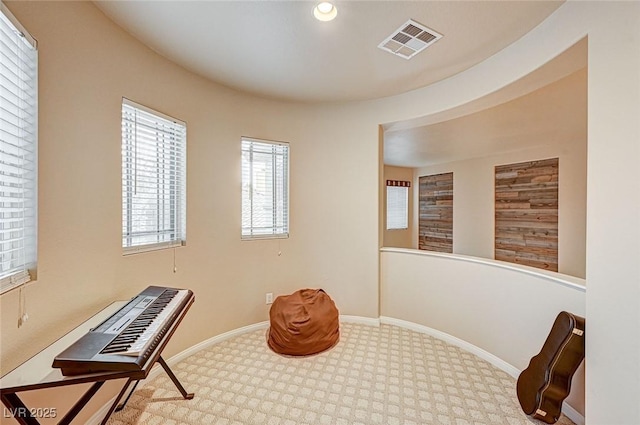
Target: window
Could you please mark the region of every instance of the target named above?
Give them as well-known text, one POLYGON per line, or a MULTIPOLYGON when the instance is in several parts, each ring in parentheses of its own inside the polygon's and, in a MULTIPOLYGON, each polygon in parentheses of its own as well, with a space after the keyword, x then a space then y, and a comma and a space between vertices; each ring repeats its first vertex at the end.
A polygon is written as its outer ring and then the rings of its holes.
POLYGON ((404 181, 387 180, 387 230, 391 230, 408 229, 408 203, 410 182, 404 181))
POLYGON ((37 211, 37 56, 36 42, 17 21, 5 6, 0 1, 0 199, 0 293, 21 285, 35 278, 36 257, 37 211))
POLYGON ((122 111, 122 198, 123 235, 122 244, 125 254, 184 245, 186 241, 186 124, 175 119, 123 98, 122 111))
POLYGON ((278 237, 288 237, 289 229, 288 213, 289 205, 288 183, 289 167, 289 145, 284 143, 242 138, 242 239, 278 237))

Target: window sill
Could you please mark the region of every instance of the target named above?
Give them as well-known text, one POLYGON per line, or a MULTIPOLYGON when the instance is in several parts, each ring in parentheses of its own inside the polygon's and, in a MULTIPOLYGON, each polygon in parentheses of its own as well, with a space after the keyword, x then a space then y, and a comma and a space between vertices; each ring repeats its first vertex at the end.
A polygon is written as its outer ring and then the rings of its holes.
POLYGON ((127 256, 149 252, 180 247, 185 246, 187 241, 178 241, 176 242, 172 242, 156 244, 145 245, 129 247, 123 247, 122 255, 127 256))
POLYGON ((288 239, 290 234, 286 233, 288 234, 268 235, 242 235, 241 238, 242 241, 260 240, 277 239, 288 239))
POLYGON ((4 295, 4 294, 19 288, 24 287, 31 284, 36 282, 36 275, 35 271, 30 271, 25 274, 19 273, 9 276, 5 278, 0 281, 0 295, 4 295))

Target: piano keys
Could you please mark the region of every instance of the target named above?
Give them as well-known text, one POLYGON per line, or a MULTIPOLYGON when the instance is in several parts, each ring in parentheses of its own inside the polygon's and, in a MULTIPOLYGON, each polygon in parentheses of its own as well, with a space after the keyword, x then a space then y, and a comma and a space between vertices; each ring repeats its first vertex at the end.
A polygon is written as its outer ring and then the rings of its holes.
POLYGON ((52 367, 61 369, 62 374, 66 376, 107 371, 136 371, 142 369, 162 341, 167 342, 166 333, 175 330, 174 324, 181 319, 194 300, 193 292, 189 290, 150 286, 110 317, 55 357, 52 367))

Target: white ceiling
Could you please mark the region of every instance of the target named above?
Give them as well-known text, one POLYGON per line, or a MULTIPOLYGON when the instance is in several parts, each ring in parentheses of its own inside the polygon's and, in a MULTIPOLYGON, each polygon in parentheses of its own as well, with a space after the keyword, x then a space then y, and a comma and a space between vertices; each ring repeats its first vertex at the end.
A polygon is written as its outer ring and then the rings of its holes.
MULTIPOLYGON (((398 94, 431 84, 465 70, 501 50, 534 28, 561 5, 563 1, 373 1, 337 0, 338 16, 333 22, 316 22, 311 11, 318 2, 265 0, 257 1, 105 1, 93 2, 112 20, 149 47, 178 64, 215 82, 256 95, 285 100, 308 102, 329 102, 372 99, 398 94), (376 47, 410 18, 442 34, 443 38, 410 60, 402 59, 376 47)), ((586 40, 524 79, 487 97, 439 115, 385 125, 384 164, 415 167, 449 162, 527 148, 564 140, 582 140, 586 137, 586 45, 586 40)))
POLYGON ((116 23, 154 50, 188 69, 221 84, 258 95, 280 99, 309 102, 359 100, 389 96, 425 86, 460 72, 478 63, 512 43, 535 27, 562 4, 557 1, 344 1, 337 0, 338 17, 332 22, 319 22, 313 18, 312 9, 316 3, 308 1, 96 1, 96 5, 116 23), (409 61, 378 49, 377 45, 410 18, 442 34, 443 38, 409 61))
POLYGON ((585 68, 552 84, 527 95, 501 105, 459 118, 431 125, 395 132, 390 132, 385 135, 385 156, 390 158, 384 164, 411 167, 419 167, 493 155, 551 145, 560 145, 576 143, 586 143, 587 135, 587 73, 585 68))
POLYGON ((585 38, 554 59, 520 80, 490 95, 455 109, 431 116, 386 125, 384 136, 384 164, 407 167, 420 167, 494 155, 507 152, 519 151, 542 146, 569 143, 587 143, 587 42, 585 38))

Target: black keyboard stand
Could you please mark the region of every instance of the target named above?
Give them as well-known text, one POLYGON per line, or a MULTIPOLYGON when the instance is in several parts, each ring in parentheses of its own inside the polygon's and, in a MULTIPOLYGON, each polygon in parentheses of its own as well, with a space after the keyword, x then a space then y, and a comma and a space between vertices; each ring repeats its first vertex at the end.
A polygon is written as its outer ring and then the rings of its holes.
MULTIPOLYGON (((158 361, 164 369, 165 371, 182 395, 184 399, 193 399, 195 393, 187 393, 187 392, 162 357, 158 357, 158 361)), ((122 410, 126 405, 131 396, 135 390, 140 381, 141 380, 135 380, 134 384, 128 395, 122 404, 118 405, 115 409, 116 412, 122 410)), ((131 384, 132 380, 130 378, 126 385, 127 387, 131 384)))
MULTIPOLYGON (((90 387, 60 420, 57 425, 69 425, 103 385, 106 381, 118 379, 126 379, 125 383, 100 424, 105 425, 114 411, 122 410, 128 401, 140 380, 147 378, 155 364, 159 363, 180 392, 185 400, 193 399, 194 394, 187 392, 161 356, 163 350, 192 303, 192 300, 183 310, 176 321, 172 324, 141 370, 129 371, 111 371, 69 376, 63 376, 58 369, 40 366, 44 363, 50 365, 54 357, 60 350, 60 346, 67 347, 69 338, 73 343, 77 338, 78 330, 84 327, 88 330, 94 321, 90 320, 0 379, 0 397, 5 407, 3 416, 6 420, 12 418, 22 425, 40 425, 37 415, 47 412, 49 408, 29 409, 19 397, 18 393, 49 388, 91 383, 90 387), (122 405, 117 406, 126 391, 133 382, 134 385, 122 405), (33 373, 34 368, 38 368, 40 373, 33 373)), ((99 314, 117 307, 112 305, 99 314)), ((48 417, 54 417, 57 412, 53 410, 53 416, 48 417)), ((121 306, 125 303, 113 303, 121 306)))
MULTIPOLYGON (((117 412, 123 410, 131 396, 135 390, 137 386, 140 381, 138 380, 136 380, 133 386, 133 387, 126 398, 123 403, 117 406, 114 411, 117 412)), ((127 387, 130 383, 130 381, 127 381, 127 387)))
MULTIPOLYGON (((129 399, 135 390, 141 378, 130 377, 127 381, 114 401, 105 417, 101 423, 101 425, 105 425, 108 420, 114 411, 120 411, 125 407, 129 399), (134 383, 134 385, 122 404, 118 405, 121 398, 132 383, 134 383)), ((188 393, 164 360, 161 356, 157 356, 157 361, 163 368, 170 378, 182 395, 185 400, 193 399, 195 393, 188 393)))

